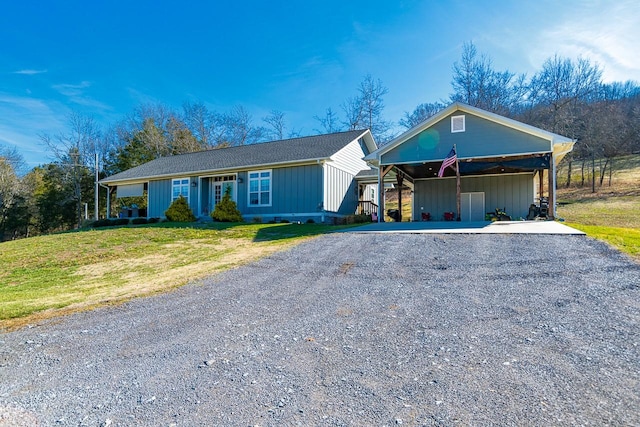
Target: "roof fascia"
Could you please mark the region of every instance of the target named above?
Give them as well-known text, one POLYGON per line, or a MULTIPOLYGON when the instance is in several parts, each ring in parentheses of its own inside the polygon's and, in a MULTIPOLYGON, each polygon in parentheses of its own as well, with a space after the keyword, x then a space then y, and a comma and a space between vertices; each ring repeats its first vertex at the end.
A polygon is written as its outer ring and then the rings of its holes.
POLYGON ((552 150, 554 145, 575 142, 571 139, 506 117, 475 107, 470 106, 462 103, 456 102, 400 135, 393 140, 376 151, 365 157, 365 160, 377 165, 382 155, 392 150, 414 136, 427 129, 451 114, 457 111, 465 112, 522 132, 550 141, 550 150, 552 150))
POLYGON ((314 159, 298 160, 294 161, 273 163, 259 164, 229 168, 214 169, 210 169, 194 171, 189 171, 177 173, 154 175, 144 177, 128 178, 113 180, 109 180, 109 178, 99 181, 101 184, 107 185, 119 183, 144 182, 161 179, 208 174, 215 174, 234 173, 265 168, 289 167, 315 164, 329 160, 329 158, 316 158, 314 159))

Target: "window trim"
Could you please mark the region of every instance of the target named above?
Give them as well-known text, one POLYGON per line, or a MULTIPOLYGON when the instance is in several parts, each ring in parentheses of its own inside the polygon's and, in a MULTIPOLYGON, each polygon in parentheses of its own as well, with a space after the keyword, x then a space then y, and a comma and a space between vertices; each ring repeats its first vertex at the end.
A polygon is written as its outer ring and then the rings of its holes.
POLYGON ((451 133, 456 133, 465 132, 466 130, 466 122, 465 115, 459 115, 455 116, 451 116, 451 133), (457 129, 454 123, 458 121, 462 125, 461 128, 457 129))
POLYGON ((189 203, 190 195, 191 179, 188 177, 183 177, 179 178, 173 178, 171 181, 171 204, 181 195, 186 199, 187 203, 189 203), (180 191, 178 197, 174 198, 174 189, 176 186, 180 187, 180 191), (184 185, 187 188, 186 195, 182 194, 182 188, 184 185), (186 184, 182 182, 186 180, 186 184), (175 183, 178 182, 178 184, 175 183))
POLYGON ((272 207, 273 180, 273 174, 272 169, 265 169, 263 170, 255 170, 247 172, 247 207, 272 207), (260 203, 261 199, 261 194, 266 192, 260 190, 261 181, 267 179, 268 179, 269 183, 269 203, 265 204, 260 203), (258 204, 251 204, 251 194, 256 192, 251 191, 251 181, 258 181, 258 204), (266 172, 270 173, 268 178, 259 176, 263 173, 268 173, 266 172), (258 173, 258 177, 252 178, 250 175, 258 173))

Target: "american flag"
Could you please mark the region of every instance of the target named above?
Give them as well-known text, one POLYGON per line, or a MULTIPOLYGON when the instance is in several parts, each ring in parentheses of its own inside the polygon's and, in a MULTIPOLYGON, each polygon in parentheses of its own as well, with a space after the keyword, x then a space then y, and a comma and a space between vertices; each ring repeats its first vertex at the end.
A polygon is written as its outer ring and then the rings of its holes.
POLYGON ((445 170, 450 166, 451 166, 455 163, 456 163, 457 158, 457 154, 454 146, 451 150, 449 153, 445 159, 444 159, 442 164, 438 173, 438 177, 443 177, 445 170))

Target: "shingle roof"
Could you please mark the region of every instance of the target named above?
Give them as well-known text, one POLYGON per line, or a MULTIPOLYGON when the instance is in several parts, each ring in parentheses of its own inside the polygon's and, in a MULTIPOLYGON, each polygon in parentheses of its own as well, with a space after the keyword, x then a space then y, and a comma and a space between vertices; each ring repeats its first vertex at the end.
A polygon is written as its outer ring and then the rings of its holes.
POLYGON ((362 130, 356 130, 337 133, 305 137, 204 151, 171 156, 159 158, 101 180, 104 183, 152 178, 155 177, 208 172, 219 170, 239 169, 258 166, 263 166, 323 159, 327 159, 348 144, 363 135, 366 131, 362 130))

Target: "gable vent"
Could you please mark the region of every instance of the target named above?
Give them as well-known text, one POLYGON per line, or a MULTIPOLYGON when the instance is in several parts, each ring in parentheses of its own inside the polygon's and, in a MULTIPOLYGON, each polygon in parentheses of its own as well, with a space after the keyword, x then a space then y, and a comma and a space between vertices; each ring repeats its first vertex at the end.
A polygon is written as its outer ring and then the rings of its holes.
POLYGON ((452 116, 451 119, 451 131, 452 133, 461 132, 465 132, 465 118, 464 114, 459 116, 452 116))

